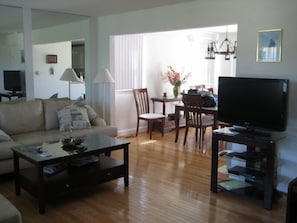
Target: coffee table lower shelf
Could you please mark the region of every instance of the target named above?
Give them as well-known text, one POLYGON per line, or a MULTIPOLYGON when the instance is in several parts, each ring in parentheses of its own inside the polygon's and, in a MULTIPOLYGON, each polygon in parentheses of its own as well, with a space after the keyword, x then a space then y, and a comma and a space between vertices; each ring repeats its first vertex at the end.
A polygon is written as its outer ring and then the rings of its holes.
MULTIPOLYGON (((116 160, 110 157, 101 155, 99 162, 89 164, 80 167, 76 167, 70 166, 64 170, 54 175, 50 175, 44 174, 42 188, 44 196, 44 199, 48 200, 58 196, 66 195, 85 188, 91 186, 109 181, 114 180, 118 178, 125 177, 125 169, 124 164, 121 160, 116 160)), ((34 196, 40 199, 40 182, 38 182, 38 172, 36 167, 23 169, 19 173, 19 179, 20 187, 24 189, 34 196)))

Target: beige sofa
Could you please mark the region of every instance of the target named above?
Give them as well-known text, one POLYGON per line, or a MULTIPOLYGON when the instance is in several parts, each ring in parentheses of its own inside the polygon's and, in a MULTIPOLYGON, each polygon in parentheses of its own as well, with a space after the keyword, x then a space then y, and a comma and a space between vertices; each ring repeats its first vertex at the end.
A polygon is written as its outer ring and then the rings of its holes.
MULTIPOLYGON (((14 102, 0 103, 0 174, 9 173, 13 171, 13 155, 11 149, 11 147, 22 145, 38 144, 44 142, 56 141, 64 137, 69 137, 70 133, 69 126, 62 122, 72 117, 78 117, 76 123, 72 120, 74 124, 72 132, 72 136, 81 136, 92 133, 100 133, 112 136, 117 136, 117 128, 111 126, 107 126, 104 120, 98 116, 96 112, 88 105, 86 105, 82 99, 74 102, 66 98, 60 99, 38 99, 30 101, 17 100, 14 102), (73 116, 65 113, 74 110, 68 110, 73 107, 75 107, 75 111, 83 111, 88 115, 73 116), (79 122, 84 119, 83 125, 79 122)), ((29 164, 25 162, 21 162, 21 168, 29 164)))

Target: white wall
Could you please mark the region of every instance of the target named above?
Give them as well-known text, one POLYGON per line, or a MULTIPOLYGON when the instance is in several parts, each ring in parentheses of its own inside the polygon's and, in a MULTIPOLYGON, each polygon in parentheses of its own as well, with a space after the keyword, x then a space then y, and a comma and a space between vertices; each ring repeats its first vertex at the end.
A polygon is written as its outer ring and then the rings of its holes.
POLYGON ((59 43, 44 44, 34 45, 33 48, 33 60, 34 82, 34 96, 37 98, 48 98, 57 92, 59 97, 69 97, 68 86, 68 82, 59 80, 65 69, 71 67, 71 42, 61 42, 59 43), (57 64, 50 64, 46 63, 46 54, 53 54, 57 55, 57 64), (51 74, 50 72, 51 67, 55 73, 51 74))
MULTIPOLYGON (((171 6, 139 11, 118 15, 107 16, 98 18, 98 41, 99 67, 108 67, 110 63, 109 60, 109 36, 113 35, 135 33, 141 33, 181 29, 194 28, 213 26, 228 24, 238 24, 238 46, 237 75, 242 76, 273 77, 290 79, 289 121, 287 131, 288 136, 279 147, 279 153, 280 157, 278 189, 282 191, 286 191, 286 186, 289 180, 297 176, 297 153, 295 147, 297 143, 297 103, 295 103, 297 95, 296 83, 297 79, 296 71, 297 69, 296 57, 297 52, 296 35, 297 37, 296 20, 297 2, 289 0, 264 0, 260 1, 256 0, 245 1, 241 0, 224 0, 218 1, 201 0, 193 2, 179 4, 171 6), (281 63, 256 63, 256 52, 257 32, 260 30, 270 29, 283 28, 283 54, 281 63), (286 166, 289 162, 290 166, 286 166)), ((133 104, 133 98, 129 96, 126 104, 133 104)), ((118 109, 116 115, 122 115, 118 109)), ((121 119, 126 119, 126 117, 121 117, 121 119)))
MULTIPOLYGON (((34 82, 34 94, 36 98, 49 98, 52 94, 58 93, 58 97, 69 97, 69 83, 66 81, 61 81, 60 78, 65 70, 67 68, 72 67, 72 42, 68 41, 64 42, 45 44, 39 44, 33 46, 33 60, 34 82), (57 55, 57 64, 50 64, 46 63, 46 55, 50 54, 57 55), (55 72, 51 75, 51 68, 55 72)), ((79 84, 71 83, 70 88, 71 86, 71 94, 70 98, 75 99, 81 96, 85 93, 84 84, 79 84)))

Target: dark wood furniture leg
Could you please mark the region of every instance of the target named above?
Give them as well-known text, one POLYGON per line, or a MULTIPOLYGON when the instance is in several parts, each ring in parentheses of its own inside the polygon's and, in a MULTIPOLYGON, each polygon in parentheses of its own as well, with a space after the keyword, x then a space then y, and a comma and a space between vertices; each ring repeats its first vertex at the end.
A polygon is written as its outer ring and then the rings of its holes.
POLYGON ((216 193, 217 192, 217 188, 218 178, 217 180, 218 174, 218 140, 216 136, 214 135, 212 135, 212 155, 211 172, 211 191, 216 193))
POLYGON ((178 140, 179 134, 179 109, 177 108, 175 108, 175 134, 176 132, 175 137, 175 142, 179 141, 178 140))
POLYGON ((129 148, 127 144, 124 148, 123 152, 124 154, 124 183, 127 188, 129 185, 129 148))
POLYGON ((266 171, 265 169, 266 175, 264 179, 264 183, 265 187, 264 192, 264 207, 267 209, 272 209, 273 197, 274 183, 274 179, 275 161, 274 155, 275 147, 275 145, 273 145, 274 148, 268 149, 266 151, 267 156, 266 171))
POLYGON ((40 214, 44 214, 45 212, 45 203, 44 184, 44 180, 43 167, 42 165, 38 165, 37 171, 38 177, 38 198, 39 208, 39 212, 40 214))
POLYGON ((19 171, 20 171, 19 164, 19 159, 18 155, 14 152, 13 151, 14 165, 14 169, 15 185, 15 192, 18 197, 20 194, 20 186, 19 171))

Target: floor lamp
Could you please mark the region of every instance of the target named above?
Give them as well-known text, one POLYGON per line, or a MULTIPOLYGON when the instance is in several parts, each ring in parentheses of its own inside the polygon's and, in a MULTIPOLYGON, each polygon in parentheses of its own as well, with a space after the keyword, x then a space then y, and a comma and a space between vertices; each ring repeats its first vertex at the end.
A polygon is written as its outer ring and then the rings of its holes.
POLYGON ((68 81, 69 85, 69 97, 71 100, 71 82, 81 82, 73 68, 67 68, 62 75, 60 79, 60 80, 64 81, 68 81))
POLYGON ((105 105, 106 101, 105 94, 105 89, 106 91, 105 86, 107 84, 114 83, 114 80, 111 74, 107 68, 106 68, 96 76, 93 82, 96 83, 102 83, 103 85, 103 107, 102 105, 103 111, 103 115, 104 121, 106 117, 105 116, 105 105))

